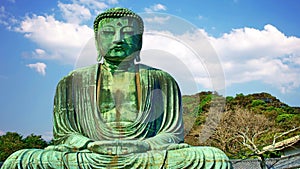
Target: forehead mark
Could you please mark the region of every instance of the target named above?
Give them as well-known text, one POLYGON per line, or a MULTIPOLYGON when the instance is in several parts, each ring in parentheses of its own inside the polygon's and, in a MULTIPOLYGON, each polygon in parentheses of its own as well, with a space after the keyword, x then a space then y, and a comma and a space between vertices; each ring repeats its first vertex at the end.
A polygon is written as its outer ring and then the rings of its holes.
POLYGON ((116 24, 121 27, 123 25, 121 24, 123 23, 119 22, 116 24))

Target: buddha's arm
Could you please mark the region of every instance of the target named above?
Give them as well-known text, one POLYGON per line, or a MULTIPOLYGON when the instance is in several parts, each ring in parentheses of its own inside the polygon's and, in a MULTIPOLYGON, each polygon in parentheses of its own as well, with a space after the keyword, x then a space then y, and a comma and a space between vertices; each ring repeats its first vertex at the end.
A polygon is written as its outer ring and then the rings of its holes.
POLYGON ((77 124, 76 123, 76 119, 73 105, 72 96, 72 80, 70 76, 66 77, 60 81, 57 87, 55 96, 54 101, 54 108, 53 112, 54 116, 53 120, 54 122, 54 129, 53 127, 54 135, 54 140, 55 144, 60 145, 64 145, 65 147, 69 147, 75 150, 79 150, 86 149, 87 144, 92 141, 92 140, 86 137, 81 133, 79 128, 77 124))
MULTIPOLYGON (((175 80, 168 74, 161 72, 158 77, 159 85, 162 92, 162 95, 161 95, 163 103, 162 102, 163 117, 161 121, 161 125, 158 131, 156 136, 144 140, 150 145, 151 149, 161 149, 173 144, 177 144, 183 142, 184 136, 183 123, 182 114, 181 95, 180 90, 175 80)), ((156 103, 157 105, 162 104, 160 103, 156 103)), ((162 108, 157 108, 160 109, 162 108)))

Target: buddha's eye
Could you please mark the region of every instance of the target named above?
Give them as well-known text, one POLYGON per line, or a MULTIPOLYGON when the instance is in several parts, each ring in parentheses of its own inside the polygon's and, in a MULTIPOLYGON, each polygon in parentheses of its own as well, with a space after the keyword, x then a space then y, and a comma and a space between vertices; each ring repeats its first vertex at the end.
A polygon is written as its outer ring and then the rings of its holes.
POLYGON ((115 34, 115 32, 113 31, 100 31, 101 35, 107 36, 111 36, 115 34))
POLYGON ((122 33, 126 36, 130 36, 134 35, 134 31, 126 31, 122 33))
POLYGON ((100 29, 100 34, 104 36, 113 36, 115 33, 114 29, 110 27, 104 27, 101 31, 100 29))
POLYGON ((126 27, 122 29, 122 34, 125 36, 130 36, 134 35, 134 31, 132 27, 126 27))

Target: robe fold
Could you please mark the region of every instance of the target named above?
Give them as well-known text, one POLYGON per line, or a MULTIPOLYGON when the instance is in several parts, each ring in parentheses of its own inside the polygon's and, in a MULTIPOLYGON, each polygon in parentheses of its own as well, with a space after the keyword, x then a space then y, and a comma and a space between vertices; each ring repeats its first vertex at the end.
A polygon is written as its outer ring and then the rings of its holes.
POLYGON ((227 157, 223 152, 216 148, 210 147, 192 147, 185 144, 180 144, 184 142, 181 94, 179 88, 175 80, 166 72, 143 65, 138 65, 138 73, 140 85, 139 105, 136 120, 129 124, 119 127, 109 126, 101 116, 101 111, 97 102, 97 95, 102 91, 97 88, 102 69, 100 65, 94 65, 85 68, 81 68, 72 72, 60 81, 57 87, 54 102, 54 141, 56 145, 62 147, 60 151, 51 149, 51 147, 44 150, 38 149, 29 149, 17 151, 8 158, 3 165, 1 169, 24 168, 69 168, 73 169, 78 168, 230 168, 230 164, 227 157), (145 152, 117 155, 108 155, 95 153, 88 150, 87 145, 92 142, 97 141, 113 141, 116 140, 137 140, 149 144, 150 150, 145 152))

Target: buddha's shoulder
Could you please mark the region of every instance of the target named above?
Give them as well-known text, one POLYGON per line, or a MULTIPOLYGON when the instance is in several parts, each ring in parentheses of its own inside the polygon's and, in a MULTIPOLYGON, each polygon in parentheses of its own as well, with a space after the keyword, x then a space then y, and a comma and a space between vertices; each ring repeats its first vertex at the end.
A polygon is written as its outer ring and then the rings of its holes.
POLYGON ((78 68, 74 70, 69 73, 69 77, 71 74, 71 76, 77 74, 81 74, 92 73, 92 74, 96 72, 99 66, 97 65, 99 64, 95 64, 93 65, 92 65, 84 67, 78 68))
POLYGON ((163 70, 156 68, 146 65, 142 64, 139 64, 139 68, 140 72, 144 74, 145 73, 152 75, 150 76, 161 77, 159 78, 174 80, 172 76, 167 72, 163 70))
POLYGON ((92 65, 84 67, 78 68, 72 71, 61 79, 61 81, 67 81, 72 79, 76 76, 77 78, 82 76, 91 75, 95 75, 93 74, 97 73, 98 66, 99 65, 96 64, 92 65))

